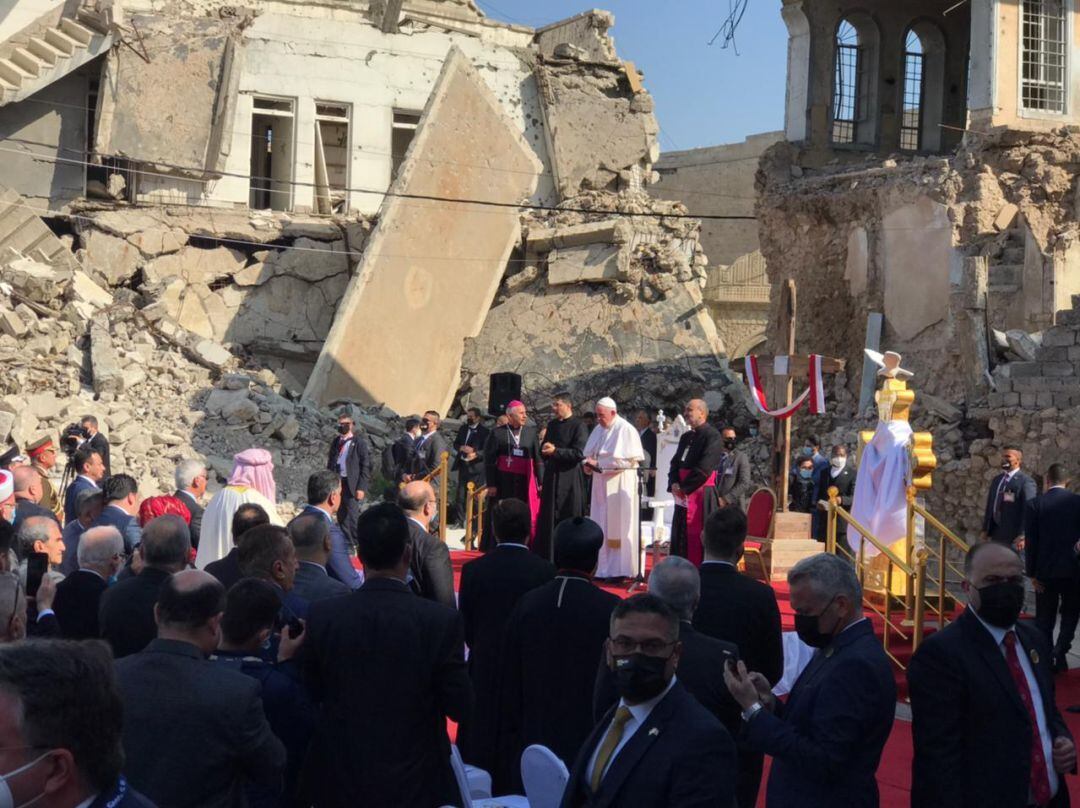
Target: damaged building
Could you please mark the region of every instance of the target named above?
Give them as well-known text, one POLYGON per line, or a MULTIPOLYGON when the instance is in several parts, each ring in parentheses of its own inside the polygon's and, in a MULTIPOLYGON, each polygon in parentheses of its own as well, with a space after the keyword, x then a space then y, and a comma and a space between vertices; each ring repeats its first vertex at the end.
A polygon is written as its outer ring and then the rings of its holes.
POLYGON ((1023 445, 1027 467, 1039 474, 1055 461, 1073 462, 1079 445, 1080 349, 1075 346, 1074 294, 1080 293, 1080 184, 1080 68, 1076 4, 1055 0, 991 0, 953 5, 921 0, 906 3, 784 0, 782 13, 789 32, 785 140, 764 153, 758 175, 761 248, 774 288, 789 277, 796 280, 799 298, 797 349, 843 356, 854 371, 837 378, 832 417, 805 421, 803 426, 852 442, 873 400, 862 358, 863 346, 899 351, 916 375, 923 427, 933 429, 942 471, 929 494, 931 507, 971 537, 979 532, 985 490, 1004 442, 1023 445))
POLYGON ((658 123, 640 71, 617 55, 607 12, 590 11, 539 29, 489 20, 471 0, 346 0, 313 6, 292 0, 258 0, 241 7, 200 0, 175 4, 149 0, 20 0, 0 28, 0 146, 6 157, 0 176, 0 247, 9 260, 52 266, 53 258, 28 243, 19 221, 45 221, 90 282, 133 307, 153 329, 187 351, 231 355, 274 371, 317 406, 345 399, 405 412, 486 404, 491 372, 519 372, 536 400, 564 386, 589 398, 610 387, 618 370, 628 399, 642 383, 663 404, 730 385, 723 359, 728 348, 707 298, 710 275, 699 223, 680 201, 648 193, 659 180, 658 123))

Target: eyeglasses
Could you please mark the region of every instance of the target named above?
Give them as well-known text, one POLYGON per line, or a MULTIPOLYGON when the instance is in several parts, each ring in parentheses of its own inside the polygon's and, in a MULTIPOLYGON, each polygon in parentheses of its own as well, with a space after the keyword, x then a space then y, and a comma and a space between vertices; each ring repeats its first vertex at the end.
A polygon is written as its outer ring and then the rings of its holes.
POLYGON ((609 638, 609 642, 612 653, 618 655, 629 655, 639 651, 647 656, 661 656, 666 649, 675 645, 677 641, 666 642, 659 639, 649 639, 640 642, 623 636, 609 638))

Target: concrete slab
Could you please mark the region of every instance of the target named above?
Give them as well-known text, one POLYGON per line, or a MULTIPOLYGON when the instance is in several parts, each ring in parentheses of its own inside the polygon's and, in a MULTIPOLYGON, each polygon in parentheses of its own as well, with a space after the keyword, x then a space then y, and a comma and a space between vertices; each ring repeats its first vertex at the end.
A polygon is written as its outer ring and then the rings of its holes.
POLYGON ((548 281, 550 285, 570 284, 582 282, 611 282, 617 280, 619 276, 621 245, 615 244, 597 243, 554 250, 548 255, 548 281))
POLYGON ((882 227, 884 234, 882 241, 884 285, 885 319, 889 327, 901 340, 911 340, 925 329, 945 319, 948 311, 951 278, 961 276, 963 257, 953 244, 953 227, 946 207, 925 196, 913 203, 896 208, 884 215, 882 227))
POLYGON ((458 385, 464 339, 478 335, 520 234, 518 203, 534 192, 543 167, 464 54, 452 47, 403 166, 380 210, 379 222, 350 281, 304 394, 322 405, 340 398, 386 404, 399 412, 448 409, 458 385), (507 206, 502 207, 418 198, 486 200, 507 206))

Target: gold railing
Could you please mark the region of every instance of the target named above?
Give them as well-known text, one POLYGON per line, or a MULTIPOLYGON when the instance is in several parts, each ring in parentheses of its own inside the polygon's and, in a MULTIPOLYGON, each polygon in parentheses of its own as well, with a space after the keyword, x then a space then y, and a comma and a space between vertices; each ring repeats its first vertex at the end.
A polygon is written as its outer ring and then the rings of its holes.
POLYGON ((931 543, 924 535, 923 550, 931 559, 931 565, 937 568, 936 582, 932 575, 927 576, 928 581, 937 585, 937 593, 930 597, 925 606, 937 619, 939 628, 943 628, 948 622, 952 610, 947 607, 947 602, 950 598, 946 590, 947 574, 951 569, 962 580, 964 572, 948 560, 948 549, 953 548, 966 555, 970 545, 915 501, 915 487, 910 487, 907 494, 908 512, 908 532, 907 543, 910 553, 915 546, 915 532, 916 516, 921 517, 927 527, 936 530, 939 536, 936 549, 931 547, 931 543))
POLYGON ((913 651, 922 642, 925 611, 926 568, 927 554, 923 547, 910 555, 912 563, 906 562, 840 506, 837 489, 829 488, 826 551, 833 554, 842 554, 852 561, 863 590, 863 606, 876 614, 883 621, 882 642, 885 653, 900 670, 906 667, 889 649, 893 635, 906 642, 910 641, 913 651), (879 558, 886 559, 882 586, 868 587, 867 574, 870 569, 866 557, 867 542, 879 551, 879 558), (848 527, 848 533, 852 528, 863 537, 857 556, 847 547, 839 546, 837 540, 838 522, 841 518, 848 527), (894 594, 895 575, 906 578, 905 594, 902 599, 894 594), (879 595, 882 599, 880 605, 874 601, 872 595, 879 595), (896 611, 905 616, 898 621, 895 617, 896 611))
POLYGON ((464 546, 466 550, 472 550, 479 546, 483 538, 484 524, 484 517, 487 500, 487 485, 477 487, 476 483, 470 481, 467 485, 464 546))
MULTIPOLYGON (((436 490, 439 517, 438 526, 438 534, 441 541, 445 543, 446 539, 447 526, 449 475, 449 452, 445 451, 440 455, 439 465, 424 477, 420 481, 431 483, 436 480, 442 479, 436 490)), ((407 484, 402 482, 398 488, 403 488, 407 484)))

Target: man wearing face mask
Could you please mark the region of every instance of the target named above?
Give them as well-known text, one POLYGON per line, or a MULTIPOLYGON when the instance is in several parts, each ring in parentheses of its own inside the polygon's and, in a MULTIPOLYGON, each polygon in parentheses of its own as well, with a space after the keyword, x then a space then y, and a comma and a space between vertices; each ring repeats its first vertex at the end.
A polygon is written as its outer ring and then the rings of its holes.
POLYGON ((599 805, 614 806, 733 805, 735 800, 736 756, 734 743, 725 728, 683 688, 675 676, 682 650, 678 615, 657 596, 643 593, 620 602, 612 612, 605 656, 620 699, 597 725, 578 753, 563 797, 562 808, 599 805))
POLYGON ((236 796, 247 783, 280 790, 286 759, 285 749, 272 732, 261 706, 259 683, 243 673, 227 669, 208 660, 221 639, 221 622, 226 602, 224 588, 211 574, 197 570, 184 570, 163 582, 154 611, 159 634, 143 651, 115 662, 117 680, 123 703, 123 749, 129 781, 157 804, 185 808, 224 808, 236 805, 236 796))
POLYGON ((152 808, 152 804, 138 793, 122 774, 121 723, 122 704, 117 690, 108 651, 103 645, 45 641, 6 646, 0 657, 0 808, 32 805, 45 808, 152 808))
POLYGON ((742 746, 774 757, 767 787, 766 808, 836 808, 875 808, 879 805, 876 772, 895 717, 896 689, 891 665, 862 608, 862 588, 851 564, 835 555, 822 553, 799 561, 788 573, 791 605, 795 611, 795 626, 799 639, 818 650, 795 683, 785 705, 773 697, 769 683, 759 672, 748 672, 742 662, 725 670, 725 680, 734 698, 743 708, 742 746))
POLYGON ((981 538, 1009 545, 1020 551, 1024 550, 1024 519, 1028 504, 1034 501, 1037 495, 1037 488, 1034 480, 1021 470, 1023 454, 1018 447, 1008 446, 1003 449, 1001 459, 1001 471, 992 481, 988 492, 981 538))
POLYGON ((916 808, 995 806, 1068 806, 1069 800, 1064 774, 1076 772, 1076 747, 1055 703, 1050 646, 1037 628, 1017 621, 1024 602, 1024 563, 1011 548, 993 542, 973 545, 965 559, 963 588, 968 598, 968 608, 955 621, 926 639, 912 658, 908 673, 913 722, 914 755, 911 805, 916 808))
POLYGON ((753 485, 749 459, 746 454, 737 448, 737 440, 735 428, 726 425, 721 431, 722 447, 721 459, 717 472, 716 492, 719 507, 725 507, 732 504, 744 509, 753 485))
POLYGON ((356 541, 356 522, 370 482, 372 467, 371 453, 366 437, 355 433, 353 417, 344 411, 338 418, 337 434, 331 445, 326 468, 339 474, 341 485, 341 498, 337 514, 337 519, 354 550, 356 541))
MULTIPOLYGON (((825 507, 829 489, 833 487, 837 488, 841 507, 850 512, 854 495, 857 473, 849 458, 847 448, 842 444, 833 445, 828 468, 816 474, 815 487, 814 537, 825 542, 827 526, 827 521, 825 507)), ((845 520, 837 519, 837 540, 841 547, 847 547, 847 524, 845 520)))
POLYGON ((813 474, 813 463, 810 457, 798 457, 795 471, 795 475, 790 485, 789 498, 789 510, 799 513, 812 513, 815 507, 814 496, 816 485, 813 474))

